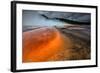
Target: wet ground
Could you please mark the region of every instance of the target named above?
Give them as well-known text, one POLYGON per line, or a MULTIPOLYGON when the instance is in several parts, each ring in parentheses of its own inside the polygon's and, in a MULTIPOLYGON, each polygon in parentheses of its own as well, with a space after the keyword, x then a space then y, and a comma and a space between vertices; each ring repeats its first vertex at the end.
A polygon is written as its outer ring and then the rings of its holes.
POLYGON ((37 62, 54 61, 58 61, 75 60, 81 60, 90 59, 91 48, 90 45, 90 26, 88 25, 73 25, 75 26, 70 25, 72 26, 67 26, 62 28, 56 27, 42 27, 34 28, 34 29, 32 28, 28 30, 25 30, 23 33, 23 59, 22 59, 24 63, 29 62, 37 62))

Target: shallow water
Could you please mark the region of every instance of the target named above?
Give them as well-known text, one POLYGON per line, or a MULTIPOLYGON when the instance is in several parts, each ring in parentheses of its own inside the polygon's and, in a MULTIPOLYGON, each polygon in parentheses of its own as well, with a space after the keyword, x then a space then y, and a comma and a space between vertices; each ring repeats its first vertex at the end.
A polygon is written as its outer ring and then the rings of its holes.
POLYGON ((39 14, 34 14, 36 13, 32 14, 29 14, 23 15, 23 26, 24 28, 29 27, 38 27, 49 26, 49 27, 53 26, 64 27, 64 25, 69 25, 69 24, 56 19, 47 19, 39 14))
MULTIPOLYGON (((25 13, 27 14, 23 14, 23 42, 24 46, 23 44, 24 49, 26 52, 25 51, 25 56, 22 57, 24 58, 23 62, 45 61, 52 61, 69 60, 75 60, 90 59, 90 34, 91 30, 90 25, 88 25, 82 24, 84 25, 78 24, 78 26, 73 24, 69 24, 65 22, 61 21, 57 19, 46 18, 41 15, 37 13, 27 13, 29 14, 25 13), (55 34, 56 36, 55 40, 52 43, 54 44, 48 43, 47 42, 47 38, 49 39, 48 37, 54 36, 55 34), (51 35, 50 33, 53 33, 51 32, 46 32, 49 30, 43 31, 45 29, 48 28, 51 30, 54 30, 55 32, 55 33, 51 35), (30 49, 31 54, 28 55, 28 58, 26 57, 29 49, 30 49), (32 53, 32 48, 35 47, 36 51, 34 52, 34 49, 33 51, 32 53), (39 46, 40 49, 37 50, 36 47, 37 49, 36 45, 39 46), (61 49, 63 49, 58 52, 59 47, 61 49), (46 44, 50 44, 49 45, 49 47, 47 46, 46 48, 46 44), (40 47, 41 43, 42 41, 42 47, 40 47), (70 48, 67 46, 71 45, 71 47, 70 48), (33 57, 34 56, 34 57, 35 59, 30 58, 33 57), (35 53, 35 56, 34 54, 33 56, 33 52, 35 53), (62 42, 63 39, 63 44, 61 44, 62 42), (46 42, 44 45, 43 42, 46 42), (53 27, 56 26, 56 28, 53 27), (56 37, 58 36, 59 36, 61 37, 56 37), (40 41, 40 46, 39 44, 40 41), (50 35, 48 35, 49 33, 50 35), (36 43, 37 41, 37 45, 36 43), (52 54, 52 58, 51 56, 52 54), (70 27, 67 27, 68 26, 70 27), (69 43, 70 42, 72 43, 69 43)), ((51 40, 52 39, 48 40, 51 41, 51 40)))

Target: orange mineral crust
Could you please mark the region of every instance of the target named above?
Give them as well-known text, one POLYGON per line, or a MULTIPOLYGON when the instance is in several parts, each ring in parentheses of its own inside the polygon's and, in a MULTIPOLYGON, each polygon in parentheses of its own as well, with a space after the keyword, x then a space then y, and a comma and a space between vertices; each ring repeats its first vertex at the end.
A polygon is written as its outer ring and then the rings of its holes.
MULTIPOLYGON (((22 54, 23 52, 22 59, 22 60, 24 63, 29 62, 42 62, 50 60, 48 59, 50 58, 55 54, 63 49, 64 45, 65 41, 64 43, 63 36, 61 34, 56 28, 52 27, 53 28, 47 27, 43 27, 41 28, 32 30, 24 32, 23 33, 23 47, 22 54)), ((67 45, 68 49, 70 47, 70 42, 71 41, 67 40, 66 44, 69 45, 68 47, 67 45)))

